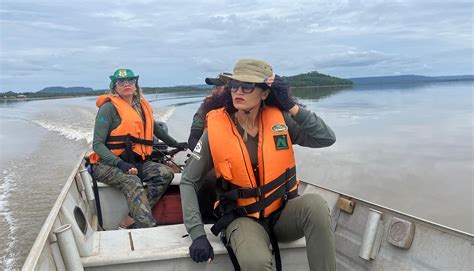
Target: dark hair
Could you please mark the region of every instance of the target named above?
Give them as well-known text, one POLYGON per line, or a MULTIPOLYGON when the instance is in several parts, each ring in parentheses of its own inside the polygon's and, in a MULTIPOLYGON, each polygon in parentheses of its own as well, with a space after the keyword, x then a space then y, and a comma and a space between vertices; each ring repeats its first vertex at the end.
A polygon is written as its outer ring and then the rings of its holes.
MULTIPOLYGON (((224 91, 220 94, 216 95, 212 95, 208 97, 204 100, 202 104, 203 110, 203 115, 206 115, 209 111, 223 107, 225 107, 226 111, 230 114, 232 114, 238 111, 233 105, 233 103, 230 88, 226 84, 224 91)), ((267 98, 264 102, 265 105, 278 107, 280 110, 284 111, 283 107, 275 96, 274 93, 269 86, 263 83, 258 83, 255 85, 263 90, 270 89, 269 94, 267 98)), ((296 104, 301 105, 297 100, 292 94, 291 87, 288 92, 290 99, 296 104)))
POLYGON ((231 112, 227 109, 233 108, 233 109, 232 113, 236 111, 236 110, 233 106, 232 102, 232 98, 230 92, 230 88, 226 85, 225 84, 224 90, 218 94, 212 94, 212 95, 205 98, 201 106, 203 109, 203 115, 205 116, 209 111, 220 108, 225 107, 229 113, 231 112))

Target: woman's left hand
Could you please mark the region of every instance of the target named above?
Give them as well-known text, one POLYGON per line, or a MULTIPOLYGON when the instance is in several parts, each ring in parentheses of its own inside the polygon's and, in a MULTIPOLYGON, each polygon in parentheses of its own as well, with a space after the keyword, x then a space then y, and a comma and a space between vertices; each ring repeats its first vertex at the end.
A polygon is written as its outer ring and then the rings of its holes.
POLYGON ((138 169, 134 167, 130 169, 129 168, 128 174, 134 175, 138 175, 138 169))
POLYGON ((120 169, 125 173, 134 175, 138 175, 138 171, 136 167, 135 167, 131 164, 123 161, 119 161, 118 165, 116 166, 120 169))

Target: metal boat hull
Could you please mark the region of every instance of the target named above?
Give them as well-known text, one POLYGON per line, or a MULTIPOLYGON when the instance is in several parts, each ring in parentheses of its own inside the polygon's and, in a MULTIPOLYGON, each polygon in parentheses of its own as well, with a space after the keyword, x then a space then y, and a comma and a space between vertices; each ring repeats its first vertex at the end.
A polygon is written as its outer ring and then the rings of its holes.
MULTIPOLYGON (((210 225, 205 225, 216 255, 213 262, 196 264, 188 257, 190 241, 183 224, 161 226, 154 228, 127 230, 115 230, 120 220, 128 212, 125 198, 119 192, 105 185, 99 187, 105 231, 98 231, 96 204, 91 189, 92 185, 84 167, 85 162, 82 158, 68 179, 40 232, 23 267, 23 270, 196 270, 233 270, 232 266, 226 251, 220 241, 209 232, 210 225), (72 225, 70 229, 74 246, 67 247, 54 232, 68 224, 72 225), (78 255, 75 259, 70 253, 78 255)), ((372 203, 307 183, 301 182, 300 193, 319 193, 326 201, 330 209, 336 244, 337 270, 472 270, 474 255, 473 248, 474 240, 473 235, 452 229, 380 206, 372 203)), ((293 242, 280 244, 284 270, 309 270, 304 238, 293 242)), ((179 182, 180 174, 176 174, 175 184, 179 182)))

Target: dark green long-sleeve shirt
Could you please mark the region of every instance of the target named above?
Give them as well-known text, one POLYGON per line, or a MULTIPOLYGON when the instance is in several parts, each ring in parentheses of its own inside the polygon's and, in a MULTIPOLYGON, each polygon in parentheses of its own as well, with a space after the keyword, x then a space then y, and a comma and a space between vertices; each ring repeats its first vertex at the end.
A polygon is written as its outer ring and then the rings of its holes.
MULTIPOLYGON (((198 237, 205 234, 201 217, 196 191, 198 191, 205 182, 203 176, 213 168, 213 164, 209 144, 207 131, 205 131, 197 145, 183 172, 180 186, 183 209, 184 223, 188 232, 193 240, 198 237)), ((332 145, 336 140, 335 135, 331 128, 325 124, 323 120, 314 113, 304 108, 300 108, 298 112, 294 118, 289 112, 282 112, 287 126, 292 143, 303 146, 315 148, 326 147, 332 145)), ((257 163, 258 139, 258 134, 255 138, 249 137, 245 144, 249 153, 252 165, 257 163)), ((238 129, 241 135, 243 135, 243 130, 239 125, 238 129)))
MULTIPOLYGON (((116 167, 121 159, 113 153, 107 148, 106 144, 107 138, 112 130, 118 127, 121 122, 121 119, 116 109, 111 102, 105 102, 99 109, 96 118, 94 130, 93 145, 93 151, 97 153, 100 157, 102 162, 116 167)), ((156 137, 164 142, 168 145, 173 147, 177 145, 178 142, 173 138, 159 125, 154 120, 154 130, 153 132, 156 137)))

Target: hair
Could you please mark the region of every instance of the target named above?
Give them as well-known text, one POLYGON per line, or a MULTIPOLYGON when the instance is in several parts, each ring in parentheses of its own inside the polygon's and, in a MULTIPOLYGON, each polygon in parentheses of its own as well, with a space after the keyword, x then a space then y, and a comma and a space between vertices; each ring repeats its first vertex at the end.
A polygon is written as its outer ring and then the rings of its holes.
MULTIPOLYGON (((135 84, 136 90, 134 94, 133 95, 132 102, 132 106, 143 118, 143 110, 140 105, 141 100, 143 96, 143 94, 142 90, 139 85, 137 80, 137 82, 135 84)), ((116 90, 116 85, 114 84, 112 88, 107 91, 106 94, 111 94, 119 96, 118 92, 116 90)))
MULTIPOLYGON (((234 113, 238 111, 233 105, 233 103, 230 89, 227 84, 224 90, 221 94, 215 95, 215 94, 205 98, 201 106, 203 107, 203 115, 206 115, 209 111, 223 107, 225 107, 226 111, 230 114, 234 113)), ((266 100, 262 103, 266 106, 274 106, 278 108, 283 111, 284 111, 283 107, 275 96, 272 90, 270 90, 269 94, 266 100)), ((288 92, 290 99, 296 104, 301 105, 297 100, 292 94, 291 87, 288 92)), ((258 83, 255 85, 263 90, 271 89, 269 86, 263 83, 258 83)))
MULTIPOLYGON (((138 83, 138 80, 135 85, 136 89, 136 91, 133 96, 134 102, 138 101, 138 104, 143 96, 143 92, 138 83)), ((117 91, 116 90, 116 86, 114 83, 113 88, 111 88, 105 93, 108 94, 119 95, 117 91)))
MULTIPOLYGON (((232 98, 230 94, 230 88, 226 85, 225 84, 224 91, 222 91, 218 94, 213 93, 213 94, 205 98, 201 105, 203 109, 203 115, 205 116, 209 111, 220 108, 224 107, 227 109, 231 108, 229 106, 233 107, 232 100, 232 98)), ((236 110, 235 107, 233 112, 237 111, 236 110)))

